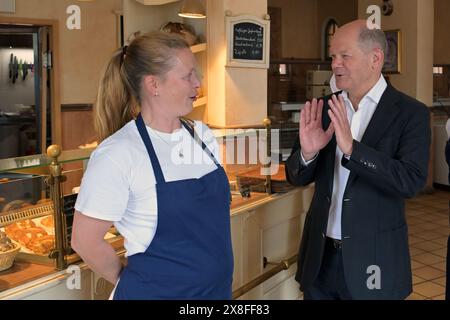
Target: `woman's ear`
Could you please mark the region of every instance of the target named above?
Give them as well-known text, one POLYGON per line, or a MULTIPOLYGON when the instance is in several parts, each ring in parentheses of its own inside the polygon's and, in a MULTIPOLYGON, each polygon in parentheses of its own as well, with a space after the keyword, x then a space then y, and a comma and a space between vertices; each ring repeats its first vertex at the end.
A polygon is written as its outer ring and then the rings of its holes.
POLYGON ((146 92, 150 94, 150 96, 157 96, 158 88, 158 78, 153 75, 145 75, 143 79, 143 85, 146 92))

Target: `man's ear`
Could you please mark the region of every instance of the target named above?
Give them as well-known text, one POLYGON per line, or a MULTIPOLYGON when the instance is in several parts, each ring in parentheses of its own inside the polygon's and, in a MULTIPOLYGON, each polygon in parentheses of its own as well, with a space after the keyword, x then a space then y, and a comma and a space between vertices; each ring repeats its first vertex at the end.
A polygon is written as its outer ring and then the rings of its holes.
POLYGON ((370 61, 374 64, 372 65, 382 68, 384 64, 384 52, 379 48, 375 48, 372 52, 372 61, 370 61))
POLYGON ((151 96, 155 96, 157 94, 158 86, 158 79, 156 76, 152 75, 147 75, 143 77, 143 84, 145 91, 149 93, 151 96))

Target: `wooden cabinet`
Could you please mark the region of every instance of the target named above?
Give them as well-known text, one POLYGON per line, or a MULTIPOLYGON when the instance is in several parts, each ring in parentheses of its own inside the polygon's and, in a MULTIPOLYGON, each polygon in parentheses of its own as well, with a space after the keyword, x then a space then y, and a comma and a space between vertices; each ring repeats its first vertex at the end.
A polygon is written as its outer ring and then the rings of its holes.
MULTIPOLYGON (((232 217, 232 235, 235 264, 233 290, 237 289, 274 267, 270 262, 277 263, 296 255, 302 234, 305 216, 313 195, 313 186, 294 190, 284 194, 275 195, 272 201, 232 217), (265 266, 264 259, 270 263, 265 266)), ((296 263, 287 270, 278 273, 239 298, 243 300, 252 299, 299 299, 301 295, 298 284, 295 280, 296 263)))

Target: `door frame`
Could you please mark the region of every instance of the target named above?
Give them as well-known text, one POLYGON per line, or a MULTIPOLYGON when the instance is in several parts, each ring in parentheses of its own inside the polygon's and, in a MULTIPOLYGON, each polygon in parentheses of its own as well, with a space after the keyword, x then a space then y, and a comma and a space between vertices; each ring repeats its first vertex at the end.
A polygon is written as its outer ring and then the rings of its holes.
MULTIPOLYGON (((61 113, 60 88, 60 74, 59 70, 60 66, 59 59, 60 55, 59 50, 59 24, 58 20, 45 19, 23 18, 3 16, 0 16, 0 25, 12 25, 36 27, 43 27, 45 26, 49 28, 49 47, 52 53, 52 67, 50 70, 51 77, 50 86, 51 106, 52 144, 62 144, 61 113)), ((40 152, 45 153, 46 152, 45 147, 40 152)), ((46 143, 43 140, 43 145, 46 143)))

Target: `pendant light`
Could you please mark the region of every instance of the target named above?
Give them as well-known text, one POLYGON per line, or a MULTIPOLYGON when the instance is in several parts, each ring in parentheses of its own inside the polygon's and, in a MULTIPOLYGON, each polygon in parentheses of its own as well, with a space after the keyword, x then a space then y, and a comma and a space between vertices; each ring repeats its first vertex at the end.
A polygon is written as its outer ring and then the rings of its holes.
POLYGON ((206 18, 206 14, 205 9, 203 2, 203 0, 182 0, 181 8, 179 13, 177 14, 181 17, 188 18, 206 18))

